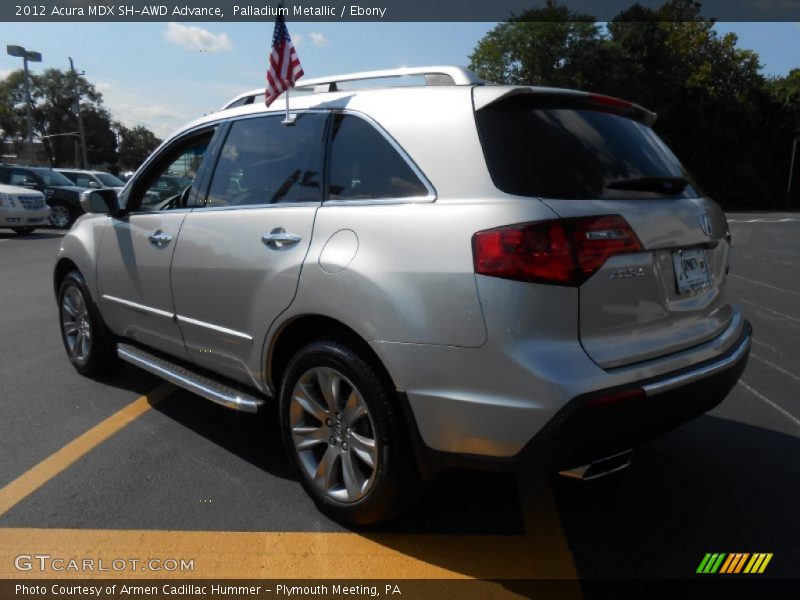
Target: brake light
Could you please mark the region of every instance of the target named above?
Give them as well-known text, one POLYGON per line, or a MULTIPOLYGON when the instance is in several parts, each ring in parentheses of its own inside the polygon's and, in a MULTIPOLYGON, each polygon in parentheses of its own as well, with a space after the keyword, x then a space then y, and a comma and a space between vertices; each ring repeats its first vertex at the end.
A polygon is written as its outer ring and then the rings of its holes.
POLYGON ((617 98, 600 94, 588 93, 588 101, 594 104, 609 106, 619 108, 629 108, 633 106, 631 102, 617 98))
POLYGON ((475 233, 472 238, 474 269, 477 274, 521 281, 575 286, 581 284, 598 270, 611 255, 643 251, 641 243, 624 218, 618 215, 559 220, 507 226, 475 233))

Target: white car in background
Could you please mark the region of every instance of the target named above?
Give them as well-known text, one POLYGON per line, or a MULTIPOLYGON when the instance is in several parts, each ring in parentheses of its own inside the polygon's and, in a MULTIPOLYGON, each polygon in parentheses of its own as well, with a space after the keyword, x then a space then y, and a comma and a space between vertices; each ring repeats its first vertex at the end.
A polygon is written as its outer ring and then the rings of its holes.
POLYGON ((16 234, 25 235, 31 233, 38 227, 48 224, 47 221, 50 215, 50 207, 46 204, 44 195, 40 192, 23 187, 0 184, 0 228, 11 228, 16 234))
POLYGON ((60 172, 73 182, 76 186, 95 189, 110 188, 114 189, 119 193, 124 186, 125 182, 112 174, 101 171, 96 171, 72 169, 61 168, 56 170, 60 172))

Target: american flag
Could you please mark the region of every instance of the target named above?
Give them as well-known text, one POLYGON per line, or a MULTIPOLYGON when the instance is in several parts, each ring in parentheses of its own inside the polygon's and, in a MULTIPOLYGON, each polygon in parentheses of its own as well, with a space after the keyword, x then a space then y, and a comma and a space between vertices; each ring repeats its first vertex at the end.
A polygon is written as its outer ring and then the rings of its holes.
POLYGON ((265 104, 268 106, 286 90, 290 87, 294 87, 295 82, 302 77, 304 73, 287 29, 283 15, 278 15, 276 19, 272 42, 272 48, 269 60, 269 68, 266 75, 265 104))

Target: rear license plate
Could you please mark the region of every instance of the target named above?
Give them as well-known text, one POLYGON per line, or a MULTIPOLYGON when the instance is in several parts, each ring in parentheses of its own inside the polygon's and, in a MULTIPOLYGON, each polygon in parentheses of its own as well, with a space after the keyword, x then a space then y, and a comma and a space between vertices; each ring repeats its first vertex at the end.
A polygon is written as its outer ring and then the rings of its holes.
POLYGON ((673 260, 678 292, 682 294, 707 287, 710 283, 710 278, 706 249, 690 249, 688 250, 680 250, 673 252, 673 260))

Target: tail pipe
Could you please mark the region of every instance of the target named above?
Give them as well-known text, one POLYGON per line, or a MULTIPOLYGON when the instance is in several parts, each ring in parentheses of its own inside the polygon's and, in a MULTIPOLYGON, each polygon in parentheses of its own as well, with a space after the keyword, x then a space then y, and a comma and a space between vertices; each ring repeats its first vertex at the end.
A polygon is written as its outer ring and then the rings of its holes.
POLYGON ((587 481, 600 478, 622 470, 626 468, 631 464, 632 450, 629 449, 623 452, 606 457, 586 465, 558 472, 560 475, 566 478, 587 481))

